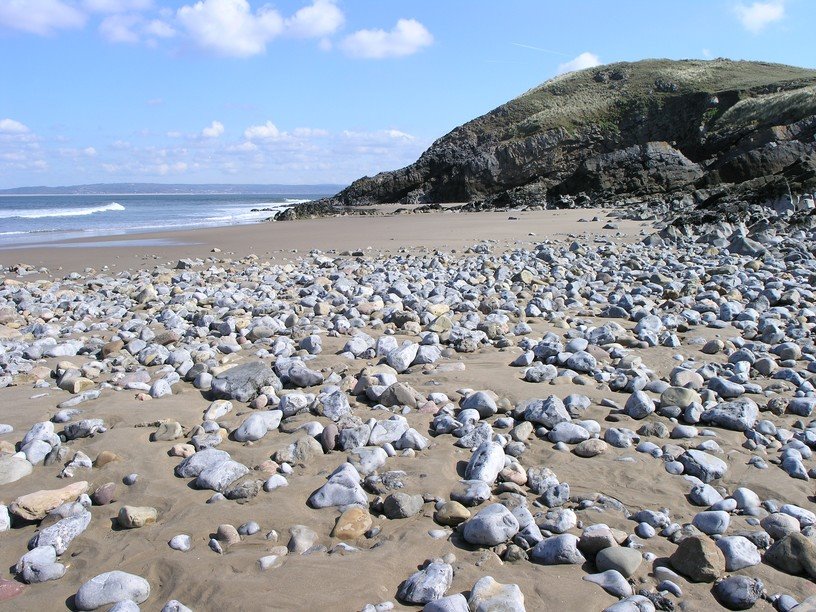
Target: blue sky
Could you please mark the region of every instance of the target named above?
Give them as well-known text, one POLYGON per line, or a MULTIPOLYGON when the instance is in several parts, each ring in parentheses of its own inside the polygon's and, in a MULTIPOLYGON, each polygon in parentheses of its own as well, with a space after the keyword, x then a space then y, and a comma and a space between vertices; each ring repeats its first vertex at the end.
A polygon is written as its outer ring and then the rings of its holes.
POLYGON ((58 185, 100 182, 340 183, 409 164, 440 135, 559 73, 596 64, 653 57, 758 59, 816 68, 816 46, 812 45, 816 3, 811 0, 559 1, 531 0, 283 0, 270 4, 257 0, 0 0, 0 188, 28 185, 58 185))

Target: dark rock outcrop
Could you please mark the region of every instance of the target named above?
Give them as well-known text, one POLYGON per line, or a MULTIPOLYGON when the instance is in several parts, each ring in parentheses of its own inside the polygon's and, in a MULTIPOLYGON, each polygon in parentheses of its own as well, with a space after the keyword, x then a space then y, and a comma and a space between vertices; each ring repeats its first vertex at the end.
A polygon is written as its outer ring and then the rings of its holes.
POLYGON ((726 198, 756 200, 778 197, 781 193, 801 193, 816 190, 816 71, 776 64, 717 59, 710 61, 649 60, 591 68, 555 78, 438 139, 412 166, 359 179, 335 196, 290 209, 282 218, 356 211, 362 206, 384 203, 424 204, 439 203, 470 203, 470 208, 540 205, 558 207, 629 201, 668 200, 689 196, 697 203, 726 198))

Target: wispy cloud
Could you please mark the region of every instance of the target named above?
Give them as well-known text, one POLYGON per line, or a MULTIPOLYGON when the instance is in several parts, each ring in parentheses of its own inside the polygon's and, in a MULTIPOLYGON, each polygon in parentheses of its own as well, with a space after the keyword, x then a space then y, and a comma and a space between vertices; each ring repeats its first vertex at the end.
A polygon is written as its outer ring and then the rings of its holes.
POLYGON ((99 31, 102 37, 109 42, 134 44, 140 42, 140 36, 135 29, 141 23, 141 19, 138 15, 122 14, 114 14, 105 18, 99 25, 99 31))
POLYGON ((548 53, 565 57, 570 57, 570 55, 559 51, 540 47, 521 43, 512 42, 511 45, 527 49, 548 53))
POLYGON ((5 134, 22 134, 30 131, 26 125, 13 119, 5 118, 0 120, 0 133, 5 134))
POLYGON ((219 181, 262 182, 346 182, 361 176, 404 166, 414 161, 430 143, 396 127, 369 131, 349 130, 331 131, 316 127, 298 127, 284 131, 270 121, 257 125, 248 125, 239 138, 229 138, 226 129, 222 132, 217 121, 200 132, 173 131, 145 140, 136 134, 134 141, 115 140, 105 143, 74 145, 54 139, 39 139, 18 120, 0 119, 0 178, 0 183, 13 176, 18 185, 31 181, 43 181, 43 172, 48 171, 50 181, 96 182, 109 180, 120 181, 175 179, 193 182, 219 181), (210 130, 219 137, 204 137, 210 130))
POLYGON ((0 5, 0 26, 39 35, 50 35, 59 30, 81 28, 85 25, 86 15, 71 4, 60 0, 1 0, 0 5))
POLYGON ((781 20, 785 17, 785 8, 783 0, 773 0, 765 2, 758 1, 748 5, 744 4, 740 4, 735 7, 736 14, 744 28, 753 33, 759 33, 765 29, 768 25, 781 20))
POLYGON ((341 44, 342 49, 349 55, 353 57, 372 59, 378 59, 390 57, 399 57, 411 55, 432 44, 433 37, 423 24, 414 19, 400 19, 390 31, 379 29, 370 29, 358 30, 344 39, 341 44))
POLYGON ((599 57, 595 54, 590 52, 584 52, 569 61, 561 64, 557 68, 557 74, 561 74, 593 67, 597 66, 601 64, 599 57))
POLYGON ((82 5, 85 9, 92 12, 107 13, 120 13, 132 11, 141 11, 153 8, 153 0, 83 0, 82 5))

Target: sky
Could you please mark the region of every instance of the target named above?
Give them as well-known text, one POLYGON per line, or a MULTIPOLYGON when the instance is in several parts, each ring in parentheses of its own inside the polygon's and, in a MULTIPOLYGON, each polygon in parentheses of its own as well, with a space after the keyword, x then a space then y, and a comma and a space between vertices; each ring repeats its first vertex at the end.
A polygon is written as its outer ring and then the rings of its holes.
POLYGON ((674 59, 723 57, 777 62, 816 68, 816 47, 813 43, 816 3, 812 0, 566 0, 280 0, 271 4, 258 0, 0 0, 0 188, 106 182, 337 184, 411 164, 436 138, 560 73, 605 63, 661 57, 674 59))

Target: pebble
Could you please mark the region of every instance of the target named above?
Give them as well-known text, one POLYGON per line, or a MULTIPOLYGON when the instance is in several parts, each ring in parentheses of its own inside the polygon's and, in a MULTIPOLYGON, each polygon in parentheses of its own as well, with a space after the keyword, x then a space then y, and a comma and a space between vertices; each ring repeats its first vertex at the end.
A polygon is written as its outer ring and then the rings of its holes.
POLYGON ((450 565, 439 560, 430 562, 421 570, 413 574, 401 584, 397 592, 397 598, 405 602, 413 604, 425 604, 443 597, 445 593, 451 586, 453 577, 453 569, 450 565))
POLYGON ((517 584, 502 584, 498 582, 491 576, 484 576, 477 581, 471 589, 467 604, 472 612, 488 612, 492 610, 522 611, 526 609, 524 595, 517 584))
POLYGON ((483 546, 494 546, 511 539, 519 530, 519 523, 515 516, 502 504, 496 503, 487 506, 478 512, 464 523, 461 531, 463 539, 471 544, 483 546))
POLYGON ((595 559, 595 564, 600 572, 605 572, 608 570, 614 570, 618 572, 625 578, 631 577, 641 565, 643 559, 641 553, 637 550, 625 547, 616 546, 605 548, 599 551, 595 559))
POLYGON ((75 607, 80 610, 94 610, 100 607, 125 601, 132 601, 137 604, 144 602, 150 595, 150 584, 144 579, 135 575, 116 570, 97 575, 82 585, 77 592, 74 598, 75 607))
POLYGON ((191 539, 189 535, 184 534, 180 534, 173 537, 169 542, 169 546, 175 550, 185 552, 191 549, 191 539))

